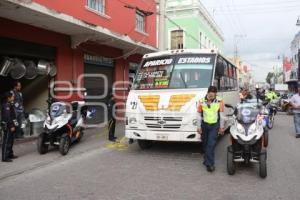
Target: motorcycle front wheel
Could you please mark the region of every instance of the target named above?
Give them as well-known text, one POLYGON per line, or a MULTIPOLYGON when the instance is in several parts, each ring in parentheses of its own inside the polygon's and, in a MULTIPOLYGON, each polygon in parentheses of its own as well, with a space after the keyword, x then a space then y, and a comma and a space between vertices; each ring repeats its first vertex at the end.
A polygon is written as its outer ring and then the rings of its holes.
POLYGON ((71 142, 70 138, 68 134, 63 134, 61 137, 60 141, 59 150, 62 156, 63 154, 63 156, 66 155, 68 153, 71 143, 71 142))
POLYGON ((45 142, 45 135, 46 134, 42 133, 38 136, 37 143, 37 149, 40 154, 44 154, 48 152, 49 145, 46 145, 45 142))
POLYGON ((270 116, 269 121, 267 125, 269 129, 272 129, 274 124, 274 113, 270 116))

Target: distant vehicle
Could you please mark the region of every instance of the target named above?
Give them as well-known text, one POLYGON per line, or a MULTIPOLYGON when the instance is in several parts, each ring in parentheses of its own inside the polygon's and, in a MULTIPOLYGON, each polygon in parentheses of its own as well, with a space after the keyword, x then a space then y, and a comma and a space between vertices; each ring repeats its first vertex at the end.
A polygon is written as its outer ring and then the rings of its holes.
POLYGON ((279 92, 281 95, 285 92, 289 91, 288 90, 288 85, 286 84, 275 84, 275 91, 279 92))
MULTIPOLYGON (((182 49, 146 54, 143 59, 139 67, 131 90, 128 96, 126 106, 126 125, 125 132, 127 138, 137 140, 139 146, 143 149, 151 147, 153 141, 170 141, 193 142, 201 142, 200 136, 197 132, 197 117, 198 119, 197 107, 199 100, 205 96, 210 85, 214 85, 218 87, 218 95, 224 99, 227 103, 238 104, 239 98, 237 80, 237 69, 231 62, 214 50, 192 49, 182 49)), ((227 128, 230 123, 226 123, 227 128)))

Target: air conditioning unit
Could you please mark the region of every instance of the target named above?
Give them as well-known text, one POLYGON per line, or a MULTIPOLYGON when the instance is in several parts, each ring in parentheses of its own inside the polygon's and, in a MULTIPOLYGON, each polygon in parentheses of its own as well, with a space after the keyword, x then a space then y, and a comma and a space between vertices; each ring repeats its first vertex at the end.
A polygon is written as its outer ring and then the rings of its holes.
POLYGON ((13 60, 12 66, 10 72, 10 76, 14 79, 21 79, 24 75, 25 77, 26 72, 26 68, 23 62, 19 59, 16 58, 14 59, 13 60))
POLYGON ((34 79, 37 75, 37 65, 32 61, 28 60, 24 62, 24 63, 26 67, 26 71, 25 78, 28 79, 34 79))
POLYGON ((38 63, 37 67, 37 71, 39 75, 48 75, 50 71, 51 65, 50 67, 50 62, 44 60, 40 60, 38 63))

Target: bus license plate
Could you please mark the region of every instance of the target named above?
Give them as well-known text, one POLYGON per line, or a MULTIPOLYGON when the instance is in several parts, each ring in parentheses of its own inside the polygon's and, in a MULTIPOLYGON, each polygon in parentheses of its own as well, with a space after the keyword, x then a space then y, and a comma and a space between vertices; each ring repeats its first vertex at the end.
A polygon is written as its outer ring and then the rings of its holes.
POLYGON ((168 135, 164 134, 157 134, 156 136, 157 140, 168 140, 168 135))

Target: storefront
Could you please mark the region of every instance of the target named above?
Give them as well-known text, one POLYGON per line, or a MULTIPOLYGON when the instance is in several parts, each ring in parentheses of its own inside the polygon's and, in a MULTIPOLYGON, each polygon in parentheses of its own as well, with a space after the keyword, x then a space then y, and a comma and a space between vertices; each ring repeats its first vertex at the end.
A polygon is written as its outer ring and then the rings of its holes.
POLYGON ((4 37, 0 37, 0 58, 2 73, 0 76, 0 94, 13 89, 14 83, 17 80, 21 82, 23 89, 22 89, 25 111, 28 112, 34 108, 38 108, 42 110, 47 110, 48 88, 48 83, 56 74, 56 68, 55 64, 56 56, 56 48, 50 46, 14 39, 4 37), (6 66, 6 70, 2 68, 6 66))
MULTIPOLYGON (((147 26, 155 27, 155 17, 151 17, 151 22, 147 23, 146 34, 142 34, 134 32, 128 35, 127 29, 120 29, 120 22, 114 18, 102 24, 98 24, 101 17, 92 14, 91 18, 87 19, 81 19, 81 15, 77 16, 78 12, 69 12, 65 11, 55 12, 56 5, 49 4, 44 5, 31 1, 27 3, 23 2, 18 2, 4 1, 0 7, 0 23, 2 27, 0 31, 0 39, 19 41, 2 50, 0 57, 6 56, 13 59, 17 58, 24 63, 28 60, 38 66, 39 60, 44 60, 55 65, 57 72, 51 90, 56 100, 64 101, 85 100, 90 103, 99 104, 106 102, 110 91, 114 91, 117 97, 116 101, 118 105, 119 111, 118 115, 123 116, 122 112, 128 92, 129 83, 133 78, 138 64, 145 53, 157 51, 153 46, 156 42, 155 28, 151 29, 147 26), (10 47, 12 49, 12 53, 7 52, 10 47), (88 98, 88 96, 95 96, 98 98, 88 98), (20 45, 23 41, 27 45, 20 45), (89 78, 84 74, 90 74, 89 78), (48 9, 49 6, 55 8, 48 9), (104 81, 101 77, 106 77, 104 81)), ((32 79, 26 79, 24 74, 20 79, 24 87, 23 90, 25 102, 25 110, 28 111, 35 107, 46 110, 47 106, 46 100, 48 99, 49 75, 39 75, 32 79)), ((0 92, 3 92, 11 88, 14 80, 9 76, 0 76, 0 92)), ((132 22, 135 27, 135 16, 132 10, 124 9, 124 5, 119 5, 119 8, 132 22)), ((100 122, 104 119, 103 112, 98 111, 95 121, 100 122)), ((73 5, 82 12, 86 12, 84 5, 73 5)), ((85 13, 84 17, 91 14, 92 13, 85 13)))

